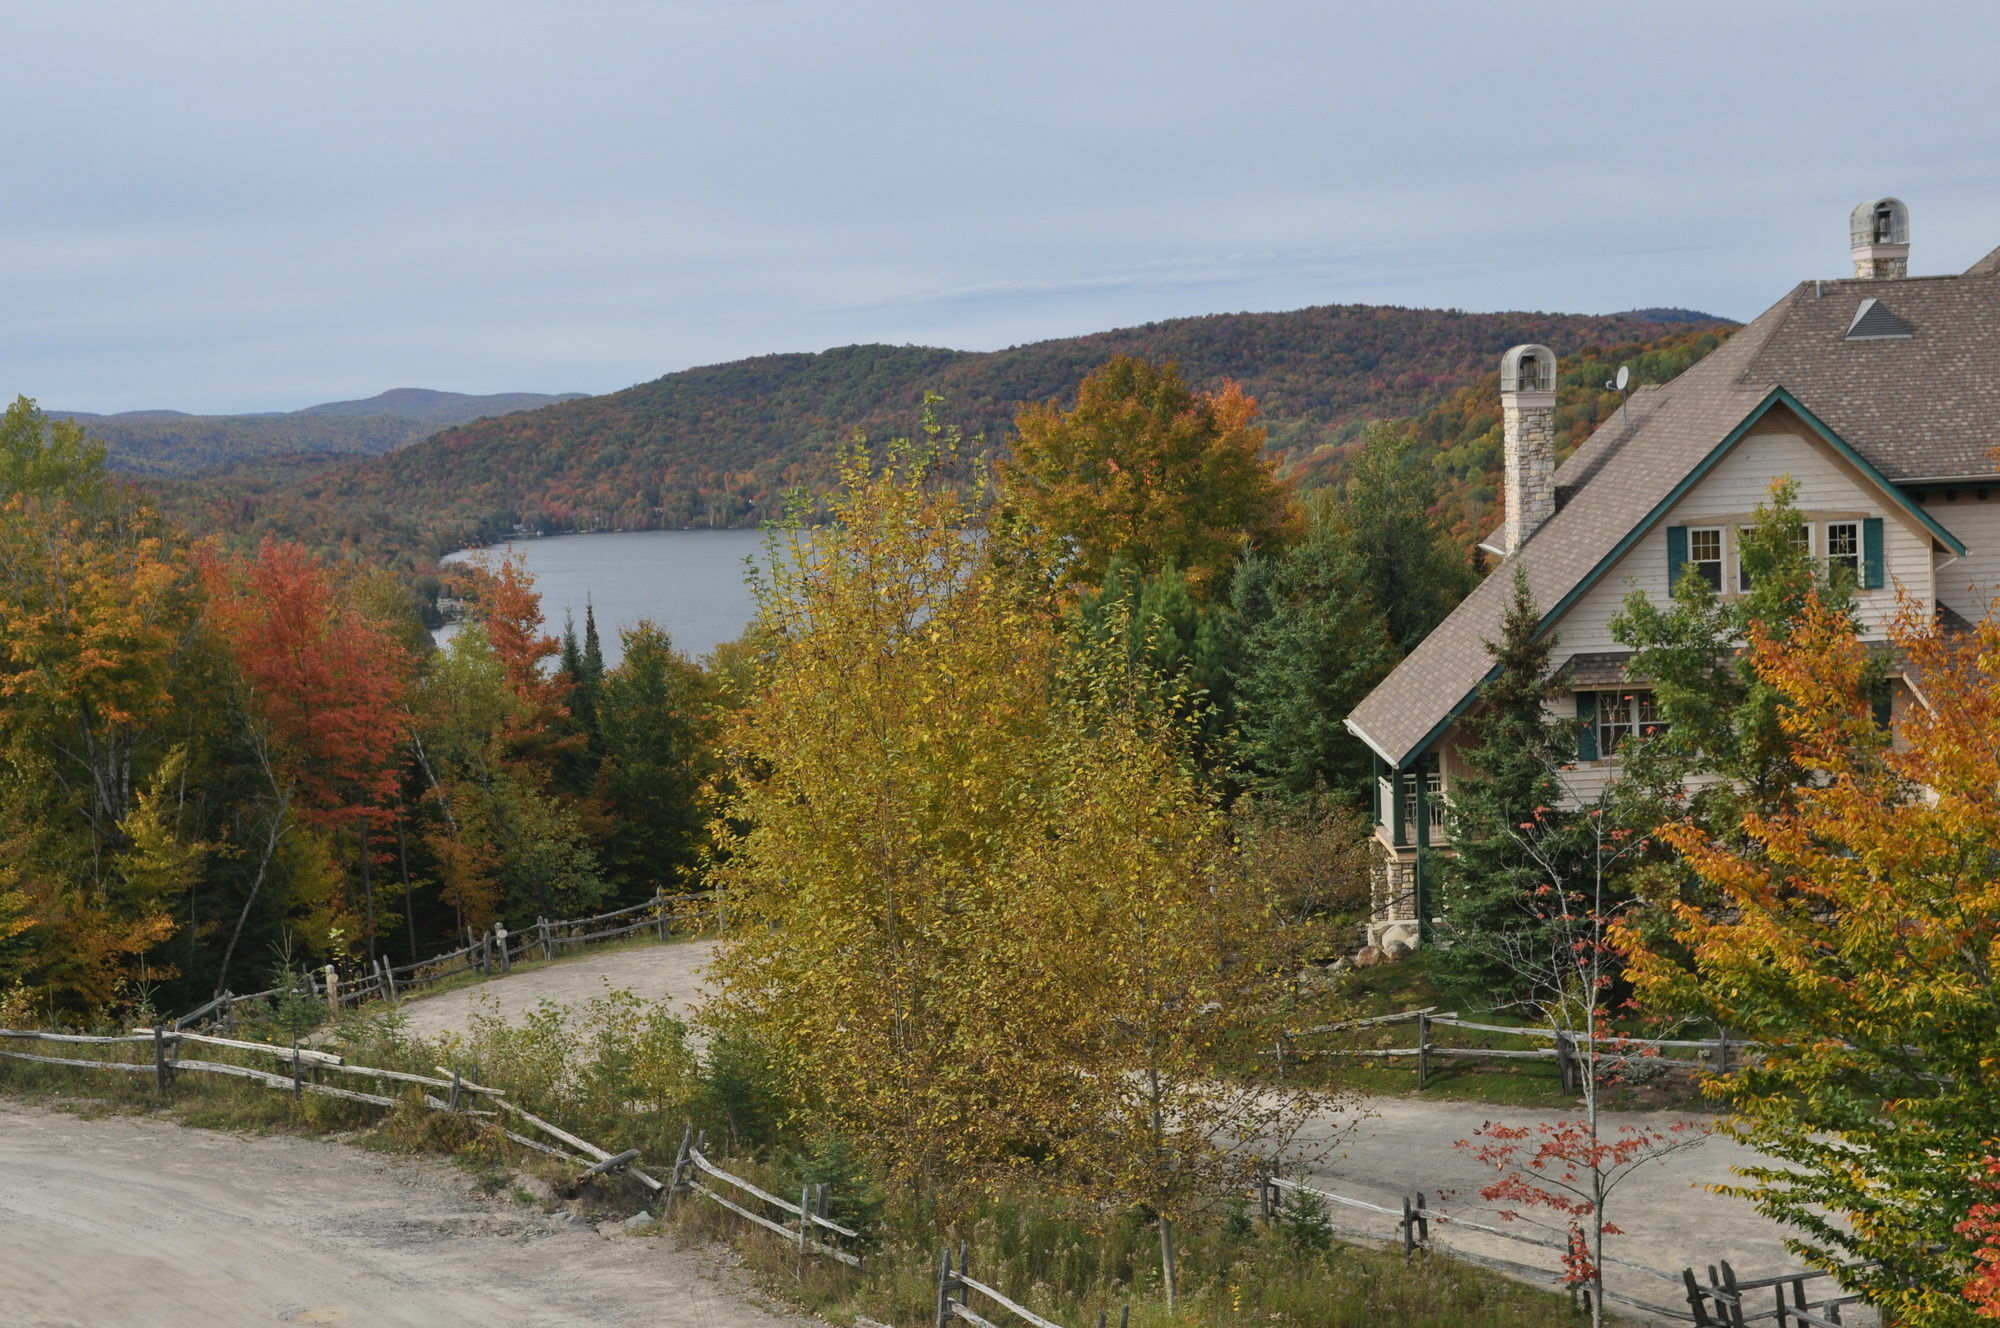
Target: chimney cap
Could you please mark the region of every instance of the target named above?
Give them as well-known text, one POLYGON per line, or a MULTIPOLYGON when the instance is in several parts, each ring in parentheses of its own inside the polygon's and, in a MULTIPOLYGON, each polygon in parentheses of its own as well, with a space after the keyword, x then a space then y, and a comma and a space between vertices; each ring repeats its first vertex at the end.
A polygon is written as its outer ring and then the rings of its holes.
POLYGON ((1501 366, 1501 392, 1506 393, 1533 392, 1553 392, 1555 388, 1557 357, 1548 347, 1537 344, 1516 345, 1503 354, 1501 366))
POLYGON ((1909 210, 1902 200, 1892 197, 1884 197, 1858 204, 1850 214, 1850 230, 1851 248, 1858 249, 1880 244, 1905 245, 1909 244, 1909 210))

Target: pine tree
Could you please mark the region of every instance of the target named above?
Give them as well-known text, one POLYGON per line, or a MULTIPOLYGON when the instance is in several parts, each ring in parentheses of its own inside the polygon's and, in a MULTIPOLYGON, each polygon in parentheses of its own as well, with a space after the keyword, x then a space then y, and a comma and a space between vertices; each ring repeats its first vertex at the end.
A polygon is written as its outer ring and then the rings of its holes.
POLYGON ((1575 756, 1574 722, 1551 718, 1550 707, 1569 694, 1563 677, 1550 669, 1558 638, 1535 636, 1541 618, 1522 568, 1516 567, 1513 600, 1503 621, 1500 641, 1486 644, 1497 670, 1481 688, 1478 705, 1467 722, 1466 772, 1453 782, 1446 814, 1455 854, 1441 864, 1441 895, 1448 946, 1437 958, 1440 979, 1466 995, 1499 999, 1514 996, 1515 971, 1507 959, 1511 943, 1539 926, 1533 900, 1547 873, 1527 850, 1518 831, 1559 816, 1563 792, 1557 769, 1575 756))

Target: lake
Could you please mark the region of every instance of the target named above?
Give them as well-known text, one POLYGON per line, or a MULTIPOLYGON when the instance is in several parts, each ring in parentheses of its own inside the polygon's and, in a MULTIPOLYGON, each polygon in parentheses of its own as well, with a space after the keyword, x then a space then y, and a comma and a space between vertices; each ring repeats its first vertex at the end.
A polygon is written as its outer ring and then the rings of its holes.
MULTIPOLYGON (((510 546, 534 577, 547 630, 560 636, 568 612, 582 637, 586 603, 593 605, 607 667, 622 658, 619 632, 647 618, 666 630, 680 652, 696 660, 742 633, 756 612, 753 596, 744 580, 746 558, 763 559, 765 532, 755 529, 596 533, 524 539, 510 546)), ((461 562, 483 555, 497 561, 504 549, 499 546, 453 553, 444 561, 461 562)), ((456 624, 441 629, 437 639, 446 641, 456 624)))

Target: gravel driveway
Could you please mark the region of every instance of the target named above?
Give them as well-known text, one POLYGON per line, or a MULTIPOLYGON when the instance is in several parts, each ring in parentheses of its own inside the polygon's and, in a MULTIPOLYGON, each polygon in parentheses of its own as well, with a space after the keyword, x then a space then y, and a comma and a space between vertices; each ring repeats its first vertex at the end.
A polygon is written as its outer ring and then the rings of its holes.
POLYGON ((714 1258, 676 1249, 670 1238, 607 1236, 555 1214, 476 1197, 463 1172, 420 1158, 390 1158, 329 1142, 286 1137, 241 1137, 132 1116, 89 1120, 0 1101, 0 1319, 11 1328, 194 1328, 273 1323, 340 1323, 373 1328, 556 1328, 560 1325, 644 1325, 648 1328, 779 1328, 807 1323, 751 1305, 714 1258))

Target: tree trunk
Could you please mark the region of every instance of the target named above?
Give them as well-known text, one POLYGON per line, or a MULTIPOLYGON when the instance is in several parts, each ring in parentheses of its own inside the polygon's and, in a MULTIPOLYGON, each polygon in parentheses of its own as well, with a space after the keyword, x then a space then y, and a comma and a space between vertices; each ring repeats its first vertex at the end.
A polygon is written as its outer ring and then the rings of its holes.
POLYGON ((1158 1217, 1162 1264, 1163 1284, 1169 1312, 1175 1308, 1177 1297, 1177 1264, 1172 1220, 1163 1214, 1158 1217))

